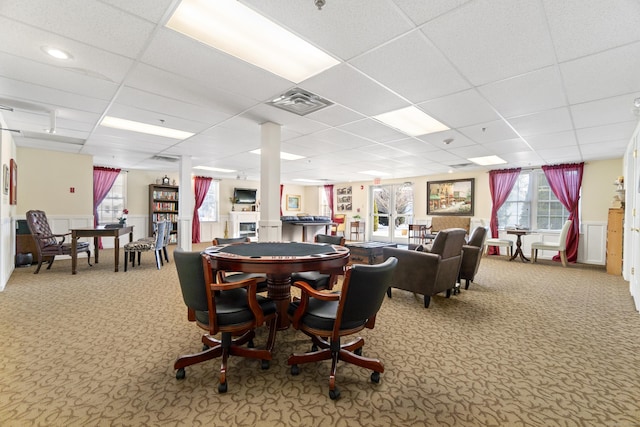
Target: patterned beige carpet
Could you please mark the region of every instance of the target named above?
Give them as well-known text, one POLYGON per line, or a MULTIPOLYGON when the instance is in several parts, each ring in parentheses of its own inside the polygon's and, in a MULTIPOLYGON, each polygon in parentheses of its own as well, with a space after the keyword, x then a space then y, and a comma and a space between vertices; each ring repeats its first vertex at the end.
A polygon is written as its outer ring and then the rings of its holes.
MULTIPOLYGON (((177 355, 200 350, 200 329, 187 321, 173 262, 158 271, 150 254, 143 254, 143 265, 127 272, 113 273, 113 252, 101 252, 101 263, 90 268, 80 259, 78 275, 70 275, 70 261, 56 261, 52 269, 33 275, 34 267, 16 269, 0 299, 0 425, 5 426, 183 426, 620 426, 640 426, 640 315, 635 311, 626 282, 597 268, 544 262, 534 265, 493 257, 483 259, 475 284, 454 298, 433 297, 430 309, 423 309, 421 297, 395 290, 393 298, 385 300, 374 330, 365 330, 364 354, 381 358, 386 367, 379 384, 370 383, 368 371, 340 363, 337 380, 342 396, 335 402, 328 398, 329 362, 301 366, 301 374, 293 378, 285 361, 292 351, 306 351, 310 345, 305 336, 292 329, 278 333, 275 354, 269 370, 260 370, 260 361, 230 358, 227 394, 217 394, 218 360, 188 368, 186 380, 177 381, 172 366, 177 355)), ((265 342, 264 327, 258 334, 257 346, 265 342)))

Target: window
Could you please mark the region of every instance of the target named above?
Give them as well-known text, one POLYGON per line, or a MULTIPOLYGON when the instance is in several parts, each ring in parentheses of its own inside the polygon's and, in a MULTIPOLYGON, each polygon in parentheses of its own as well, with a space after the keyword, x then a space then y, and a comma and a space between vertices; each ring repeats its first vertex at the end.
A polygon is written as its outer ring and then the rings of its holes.
POLYGON ((542 170, 521 172, 509 196, 498 212, 498 224, 501 229, 516 226, 539 230, 560 230, 564 222, 568 219, 569 213, 560 202, 552 191, 542 170))
POLYGON ((99 226, 110 223, 116 223, 122 215, 123 211, 126 207, 126 182, 127 172, 120 172, 114 183, 106 196, 98 207, 99 226))
POLYGON ((318 187, 319 195, 320 215, 325 216, 331 216, 331 212, 329 208, 329 201, 328 201, 326 196, 326 192, 323 186, 319 186, 321 187, 318 187))
POLYGON ((198 211, 198 215, 201 222, 217 222, 219 219, 219 181, 215 180, 212 180, 206 196, 202 205, 198 211))

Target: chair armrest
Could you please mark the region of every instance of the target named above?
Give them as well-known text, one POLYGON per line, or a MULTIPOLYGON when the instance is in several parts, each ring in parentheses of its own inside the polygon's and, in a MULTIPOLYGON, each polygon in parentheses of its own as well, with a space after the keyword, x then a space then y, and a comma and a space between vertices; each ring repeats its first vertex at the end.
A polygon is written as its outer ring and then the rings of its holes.
POLYGON ((247 291, 247 302, 256 320, 256 326, 260 326, 264 321, 264 314, 257 300, 257 278, 248 278, 235 282, 213 283, 210 286, 212 291, 221 291, 239 288, 245 288, 247 291))
POLYGON ((301 295, 299 304, 294 313, 291 319, 292 326, 297 330, 299 327, 300 320, 307 309, 310 297, 326 301, 338 301, 340 298, 340 294, 335 292, 331 293, 319 291, 310 286, 307 282, 301 281, 296 281, 291 285, 301 289, 301 295))

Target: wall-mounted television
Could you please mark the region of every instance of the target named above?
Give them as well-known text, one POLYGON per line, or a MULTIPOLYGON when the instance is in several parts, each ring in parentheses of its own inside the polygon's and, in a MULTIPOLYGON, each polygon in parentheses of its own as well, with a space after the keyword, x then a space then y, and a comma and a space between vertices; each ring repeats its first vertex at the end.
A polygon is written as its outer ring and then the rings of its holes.
POLYGON ((257 189, 238 188, 234 188, 234 197, 235 203, 240 204, 256 204, 257 200, 257 189))

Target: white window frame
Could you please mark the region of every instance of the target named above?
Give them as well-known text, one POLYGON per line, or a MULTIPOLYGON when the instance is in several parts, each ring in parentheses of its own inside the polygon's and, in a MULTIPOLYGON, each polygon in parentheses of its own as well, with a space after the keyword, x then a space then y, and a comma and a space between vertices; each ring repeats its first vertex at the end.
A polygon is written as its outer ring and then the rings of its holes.
POLYGON ((570 214, 557 198, 551 189, 542 170, 536 169, 521 172, 509 196, 498 212, 498 228, 502 230, 516 226, 527 228, 536 231, 559 231, 570 214), (551 208, 547 207, 546 212, 542 210, 542 203, 551 204, 551 208), (544 200, 538 199, 541 193, 547 194, 548 198, 544 200), (516 219, 511 219, 505 214, 511 210, 511 216, 516 219), (540 224, 543 219, 544 224, 540 224))
POLYGON ((198 215, 201 223, 204 222, 219 222, 220 218, 219 209, 220 209, 219 186, 219 181, 214 179, 211 183, 204 201, 198 211, 198 215))
POLYGON ((121 171, 107 194, 103 200, 99 205, 97 209, 99 225, 102 225, 112 223, 117 223, 122 216, 123 210, 127 208, 127 171, 121 171))

